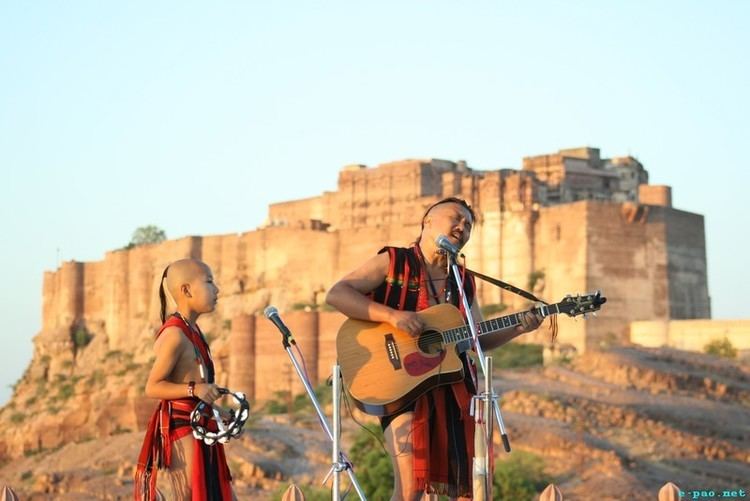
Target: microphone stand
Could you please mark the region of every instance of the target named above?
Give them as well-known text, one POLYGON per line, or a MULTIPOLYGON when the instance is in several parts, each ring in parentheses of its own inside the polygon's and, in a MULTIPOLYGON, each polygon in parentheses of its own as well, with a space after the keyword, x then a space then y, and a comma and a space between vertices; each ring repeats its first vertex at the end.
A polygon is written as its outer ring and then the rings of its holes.
POLYGON ((290 333, 285 332, 280 329, 282 333, 282 343, 298 376, 304 385, 306 392, 315 409, 320 423, 327 436, 332 442, 332 466, 323 481, 324 485, 333 473, 332 501, 340 501, 339 476, 340 472, 346 471, 355 490, 362 501, 367 501, 366 497, 354 474, 353 465, 340 449, 339 437, 340 433, 340 404, 339 400, 340 386, 339 365, 333 365, 333 410, 334 432, 331 431, 326 418, 308 378, 291 349, 291 344, 296 344, 290 333))
MULTIPOLYGON (((485 387, 484 392, 472 398, 472 415, 481 408, 485 415, 483 421, 486 444, 484 462, 485 468, 489 468, 491 464, 492 438, 493 422, 490 409, 494 410, 494 416, 497 421, 505 452, 511 452, 510 444, 498 403, 498 396, 494 391, 492 383, 491 365, 491 358, 485 356, 479 340, 479 336, 472 312, 465 293, 463 281, 456 260, 456 254, 445 249, 449 267, 456 281, 458 292, 462 302, 473 344, 479 360, 479 364, 485 381, 485 387), (475 407, 475 402, 482 404, 475 407)), ((491 499, 492 472, 487 472, 485 484, 485 489, 488 496, 487 499, 491 499)))

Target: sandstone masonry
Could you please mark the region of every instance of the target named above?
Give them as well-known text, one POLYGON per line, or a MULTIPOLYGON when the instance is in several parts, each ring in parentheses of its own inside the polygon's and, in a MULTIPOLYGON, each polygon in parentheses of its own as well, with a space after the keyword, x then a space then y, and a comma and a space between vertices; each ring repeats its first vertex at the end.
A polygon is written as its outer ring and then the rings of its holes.
MULTIPOLYGON (((334 281, 386 245, 407 245, 416 238, 424 208, 446 196, 461 196, 475 207, 479 217, 466 253, 471 268, 524 287, 532 286, 536 294, 554 303, 567 294, 601 289, 610 300, 597 320, 589 322, 560 319, 560 341, 582 352, 616 340, 627 341, 631 321, 710 318, 710 304, 707 285, 703 216, 672 208, 670 187, 648 185, 648 173, 634 157, 603 159, 596 148, 577 148, 523 159, 523 169, 475 170, 462 161, 404 160, 370 168, 356 164, 340 170, 337 190, 306 199, 271 204, 266 226, 246 233, 202 237, 196 236, 107 253, 102 262, 67 262, 54 272, 44 273, 43 329, 35 339, 35 360, 48 360, 44 366, 31 364, 46 379, 67 370, 76 354, 72 336, 82 328, 108 351, 134 351, 145 361, 158 320, 157 283, 167 263, 185 257, 201 258, 212 267, 222 292, 217 311, 201 323, 216 341, 216 360, 227 381, 244 388, 257 399, 269 398, 286 387, 262 376, 287 365, 272 326, 256 314, 269 304, 275 304, 295 328, 314 380, 325 378, 335 358, 333 341, 343 316, 322 309, 325 292, 334 281)), ((504 304, 511 311, 527 306, 522 299, 479 282, 479 298, 483 305, 504 304)), ((527 340, 543 341, 549 335, 542 329, 527 340)), ((297 386, 296 377, 290 373, 288 386, 297 386)))

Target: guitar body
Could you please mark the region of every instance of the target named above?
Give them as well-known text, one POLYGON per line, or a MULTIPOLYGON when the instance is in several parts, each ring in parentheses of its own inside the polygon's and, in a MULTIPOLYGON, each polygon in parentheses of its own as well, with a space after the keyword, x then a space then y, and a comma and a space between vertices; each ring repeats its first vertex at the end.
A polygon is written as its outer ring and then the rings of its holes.
POLYGON ((463 317, 458 309, 450 304, 439 304, 417 313, 426 325, 424 332, 417 338, 386 323, 376 323, 351 319, 346 320, 340 329, 337 338, 337 356, 345 386, 358 407, 366 413, 379 416, 390 415, 402 409, 436 386, 454 383, 463 380, 463 366, 455 345, 444 346, 440 335, 444 330, 461 326, 464 322, 463 317))
MULTIPOLYGON (((464 320, 459 310, 451 304, 439 304, 417 313, 426 326, 424 332, 416 338, 386 323, 376 323, 349 319, 341 326, 337 338, 337 356, 345 386, 359 408, 369 414, 380 416, 390 415, 402 409, 432 388, 461 381, 463 377, 463 365, 458 353, 467 349, 471 335, 464 325, 464 320)), ((585 295, 566 296, 559 303, 542 305, 531 310, 543 318, 550 315, 563 314, 573 317, 598 311, 607 300, 599 292, 585 295)), ((478 335, 485 335, 522 324, 521 318, 524 312, 519 312, 478 323, 478 335)))

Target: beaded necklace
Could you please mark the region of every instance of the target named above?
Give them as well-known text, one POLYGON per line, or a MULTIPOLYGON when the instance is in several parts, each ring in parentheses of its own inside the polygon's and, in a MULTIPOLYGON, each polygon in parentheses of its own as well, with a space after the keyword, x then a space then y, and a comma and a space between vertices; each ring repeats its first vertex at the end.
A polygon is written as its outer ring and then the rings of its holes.
MULTIPOLYGON (((422 263, 422 268, 424 272, 422 279, 423 285, 425 281, 429 292, 436 304, 441 304, 440 297, 437 290, 425 259, 420 247, 417 245, 416 247, 418 251, 419 257, 422 263), (426 276, 427 280, 424 280, 426 276)), ((441 292, 444 294, 445 302, 449 302, 449 290, 447 286, 448 276, 444 280, 444 285, 441 292)))
MULTIPOLYGON (((441 302, 435 285, 433 279, 430 274, 427 268, 425 262, 424 266, 425 270, 425 274, 427 278, 427 282, 429 286, 430 293, 435 301, 436 304, 440 304, 441 302)), ((446 293, 446 288, 444 285, 441 292, 444 294, 446 293)))

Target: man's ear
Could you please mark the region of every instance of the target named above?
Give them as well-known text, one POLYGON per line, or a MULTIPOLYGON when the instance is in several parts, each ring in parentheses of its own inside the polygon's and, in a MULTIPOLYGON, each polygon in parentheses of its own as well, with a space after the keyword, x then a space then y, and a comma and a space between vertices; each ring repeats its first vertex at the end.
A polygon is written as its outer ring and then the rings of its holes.
POLYGON ((192 297, 190 291, 190 285, 188 284, 183 284, 180 289, 183 295, 187 297, 192 297))

